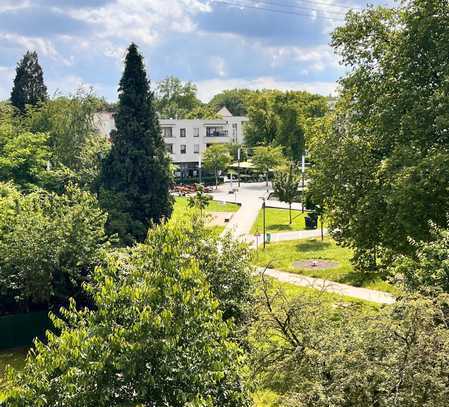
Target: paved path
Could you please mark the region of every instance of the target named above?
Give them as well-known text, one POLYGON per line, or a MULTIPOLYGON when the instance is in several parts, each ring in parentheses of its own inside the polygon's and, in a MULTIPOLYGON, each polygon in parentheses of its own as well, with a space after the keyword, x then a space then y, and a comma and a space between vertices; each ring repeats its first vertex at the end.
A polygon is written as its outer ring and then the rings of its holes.
MULTIPOLYGON (((256 244, 256 238, 250 235, 250 231, 253 224, 256 221, 258 213, 262 206, 262 197, 267 198, 270 192, 272 192, 271 188, 267 191, 265 183, 242 184, 238 192, 234 194, 229 194, 230 186, 226 184, 222 186, 216 191, 212 192, 213 200, 239 203, 241 207, 233 216, 227 225, 223 233, 232 232, 235 237, 246 241, 254 247, 256 244)), ((384 292, 363 288, 351 286, 322 279, 309 277, 272 269, 267 269, 265 274, 278 280, 305 287, 310 287, 381 304, 392 304, 395 300, 392 295, 384 292)), ((321 231, 319 230, 309 230, 277 233, 271 234, 271 241, 274 242, 310 238, 316 238, 321 236, 321 231)), ((277 207, 282 208, 289 206, 279 201, 267 201, 267 206, 277 207)), ((292 207, 295 209, 301 209, 301 204, 297 204, 292 207)), ((262 239, 259 236, 259 247, 262 243, 262 239)), ((325 228, 323 233, 328 234, 325 228)), ((259 268, 259 272, 264 270, 259 268)))
POLYGON ((309 277, 272 269, 266 269, 259 267, 257 270, 258 274, 264 272, 264 274, 280 281, 285 282, 304 287, 308 287, 338 294, 376 303, 385 304, 391 304, 395 302, 395 297, 388 293, 380 291, 352 286, 322 279, 309 277))

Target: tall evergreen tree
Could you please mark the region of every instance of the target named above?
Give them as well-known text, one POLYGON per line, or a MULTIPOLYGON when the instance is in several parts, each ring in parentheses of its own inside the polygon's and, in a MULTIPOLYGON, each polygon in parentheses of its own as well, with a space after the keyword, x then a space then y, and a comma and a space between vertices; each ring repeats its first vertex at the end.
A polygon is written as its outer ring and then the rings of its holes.
POLYGON ((109 214, 108 229, 109 233, 117 233, 124 244, 131 244, 136 241, 144 241, 150 224, 159 222, 165 217, 170 217, 172 210, 172 199, 169 193, 169 187, 171 182, 170 161, 165 149, 157 116, 154 107, 154 98, 149 86, 143 60, 135 44, 131 44, 128 49, 125 64, 125 69, 119 87, 119 103, 115 117, 116 130, 111 133, 112 148, 103 165, 100 183, 100 200, 109 214))
POLYGON ((23 58, 18 64, 16 70, 16 76, 14 80, 14 85, 11 94, 11 103, 22 113, 25 109, 26 105, 36 105, 48 99, 47 89, 44 83, 43 72, 38 60, 38 56, 36 52, 27 51, 23 58))

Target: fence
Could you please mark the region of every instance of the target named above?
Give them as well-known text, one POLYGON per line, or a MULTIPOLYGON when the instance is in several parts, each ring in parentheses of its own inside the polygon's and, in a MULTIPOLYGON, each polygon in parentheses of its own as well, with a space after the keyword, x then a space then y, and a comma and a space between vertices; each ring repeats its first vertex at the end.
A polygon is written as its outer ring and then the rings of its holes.
POLYGON ((1 316, 0 319, 0 349, 5 349, 9 348, 30 346, 35 338, 45 339, 45 331, 51 327, 51 322, 46 311, 42 312, 32 312, 24 314, 20 314, 1 316))

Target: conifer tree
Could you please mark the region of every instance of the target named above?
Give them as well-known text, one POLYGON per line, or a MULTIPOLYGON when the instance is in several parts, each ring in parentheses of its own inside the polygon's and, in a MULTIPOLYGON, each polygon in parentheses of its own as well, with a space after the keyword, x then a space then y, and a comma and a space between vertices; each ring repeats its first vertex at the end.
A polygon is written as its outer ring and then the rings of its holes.
POLYGON ((27 51, 23 58, 18 64, 16 70, 16 76, 14 80, 14 85, 11 94, 11 102, 20 112, 24 112, 26 105, 32 105, 34 106, 48 99, 47 89, 44 83, 43 72, 38 60, 38 56, 36 52, 27 51))
POLYGON ((135 44, 130 44, 127 53, 124 72, 119 85, 119 100, 117 112, 114 117, 116 128, 111 134, 112 149, 103 164, 100 185, 100 200, 109 214, 108 229, 109 233, 117 233, 124 244, 131 244, 136 241, 141 242, 145 240, 148 228, 152 222, 158 223, 165 217, 170 217, 172 210, 172 199, 169 193, 169 187, 172 180, 170 169, 170 160, 166 152, 157 116, 154 107, 154 98, 150 88, 142 57, 135 44))

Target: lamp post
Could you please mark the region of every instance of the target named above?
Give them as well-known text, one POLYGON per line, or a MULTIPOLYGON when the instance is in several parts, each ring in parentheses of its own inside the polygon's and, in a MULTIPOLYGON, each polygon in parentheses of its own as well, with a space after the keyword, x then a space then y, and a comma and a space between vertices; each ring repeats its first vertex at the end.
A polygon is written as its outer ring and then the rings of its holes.
POLYGON ((302 163, 301 167, 302 179, 302 212, 304 212, 304 207, 305 193, 304 188, 305 190, 305 155, 303 152, 302 157, 302 163))
POLYGON ((262 201, 263 201, 262 205, 263 215, 263 249, 267 248, 266 247, 266 201, 265 197, 261 197, 262 201))
POLYGON ((241 147, 238 147, 237 153, 238 163, 238 188, 240 188, 240 168, 241 152, 241 147))
POLYGON ((199 171, 199 184, 202 184, 202 156, 201 145, 200 143, 199 154, 199 161, 198 165, 199 171))

